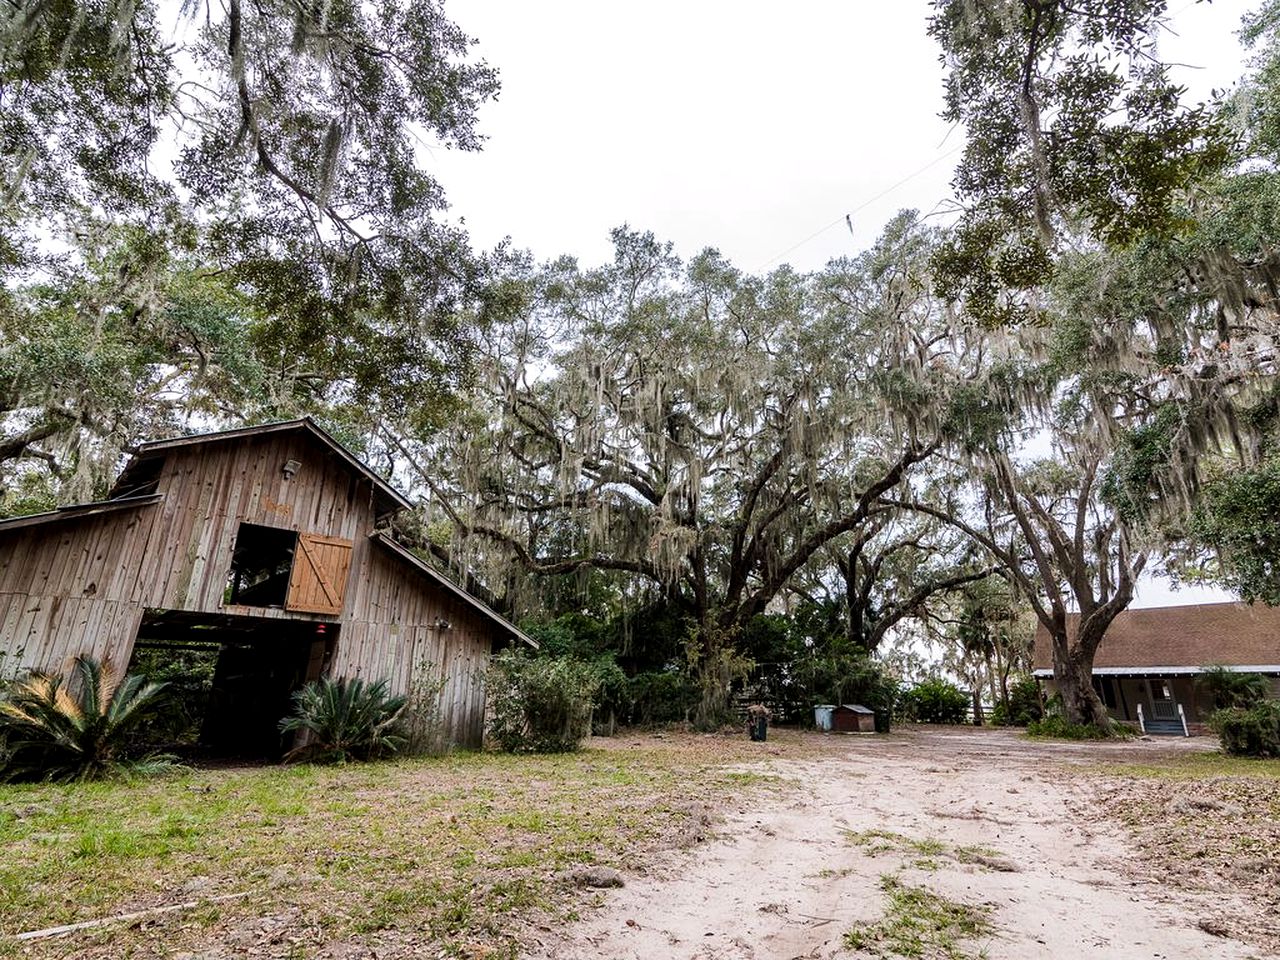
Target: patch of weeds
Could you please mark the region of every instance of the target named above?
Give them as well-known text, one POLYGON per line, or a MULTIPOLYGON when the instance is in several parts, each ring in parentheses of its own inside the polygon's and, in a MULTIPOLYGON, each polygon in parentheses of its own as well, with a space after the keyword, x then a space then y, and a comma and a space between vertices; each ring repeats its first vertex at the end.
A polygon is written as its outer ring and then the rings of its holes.
POLYGON ((971 960, 983 956, 982 952, 972 953, 966 944, 980 938, 991 936, 994 930, 989 920, 990 908, 952 901, 923 887, 905 885, 892 875, 883 875, 879 886, 889 899, 884 916, 878 922, 858 924, 844 936, 844 943, 850 949, 867 951, 877 958, 935 958, 942 960, 971 960))
POLYGON ((1158 764, 1120 764, 1107 767, 1103 772, 1109 776, 1126 776, 1155 779, 1188 780, 1223 776, 1280 779, 1280 760, 1234 757, 1218 752, 1206 752, 1164 759, 1158 764))
POLYGON ((849 841, 862 848, 868 856, 874 857, 888 853, 898 853, 907 857, 912 868, 925 871, 934 871, 941 868, 941 859, 949 859, 962 864, 973 864, 988 870, 1003 872, 1015 872, 1018 868, 1001 857, 998 851, 989 848, 974 846, 951 846, 936 838, 912 838, 895 832, 877 829, 865 831, 845 831, 845 836, 849 841))
POLYGON ((195 908, 184 914, 183 918, 185 922, 207 928, 213 928, 222 918, 223 914, 217 905, 206 904, 195 908))
POLYGON ((1129 726, 1114 722, 1106 726, 1094 724, 1074 724, 1059 716, 1049 716, 1040 720, 1031 722, 1026 728, 1027 736, 1036 739, 1059 739, 1073 741, 1125 740, 1135 738, 1138 734, 1129 726))
POLYGON ((950 854, 957 862, 965 864, 973 864, 989 870, 1000 872, 1018 872, 1019 868, 1001 855, 999 851, 987 847, 977 846, 958 845, 952 848, 950 854))
POLYGON ((841 879, 850 875, 855 871, 851 868, 835 869, 825 868, 817 873, 816 876, 821 879, 841 879))
POLYGON ((942 855, 947 852, 947 845, 941 841, 934 838, 916 839, 907 838, 907 842, 910 848, 922 856, 931 857, 942 855))
POLYGON ((843 831, 845 838, 851 843, 862 848, 867 855, 874 857, 884 853, 894 852, 901 849, 903 843, 907 838, 900 834, 884 830, 875 829, 863 831, 843 831))

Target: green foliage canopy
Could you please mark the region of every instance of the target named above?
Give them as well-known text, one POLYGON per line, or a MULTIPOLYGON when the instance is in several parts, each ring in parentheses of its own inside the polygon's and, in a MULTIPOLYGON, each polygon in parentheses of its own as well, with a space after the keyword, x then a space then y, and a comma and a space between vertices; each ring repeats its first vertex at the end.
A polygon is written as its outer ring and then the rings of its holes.
POLYGON ((1166 7, 1164 0, 995 0, 987 3, 936 0, 929 30, 941 47, 947 72, 945 117, 968 128, 969 138, 953 184, 965 211, 938 259, 940 288, 987 324, 1006 325, 1041 319, 1038 292, 1052 275, 1064 226, 1078 224, 1105 243, 1125 246, 1146 235, 1177 233, 1184 221, 1180 205, 1185 189, 1222 168, 1231 157, 1232 139, 1211 109, 1186 106, 1156 52, 1156 38, 1166 7))
MULTIPOLYGON (((15 431, 0 438, 0 466, 17 456, 46 461, 54 477, 102 470, 84 460, 85 449, 104 446, 103 463, 124 446, 194 415, 238 423, 318 411, 337 424, 354 419, 361 434, 382 416, 419 429, 434 423, 469 372, 472 324, 489 311, 486 264, 470 252, 464 233, 444 220, 445 194, 418 159, 424 144, 476 150, 475 110, 498 90, 495 70, 470 58, 471 42, 431 0, 342 1, 308 6, 285 1, 163 4, 126 0, 42 0, 8 6, 0 18, 0 245, 1 405, 15 431)), ((88 479, 62 496, 83 496, 88 479)))
POLYGON ((591 731, 592 703, 600 683, 600 674, 591 664, 571 658, 535 657, 516 651, 506 651, 492 660, 487 680, 487 694, 490 704, 489 734, 500 749, 510 752, 554 753, 576 751, 591 731))

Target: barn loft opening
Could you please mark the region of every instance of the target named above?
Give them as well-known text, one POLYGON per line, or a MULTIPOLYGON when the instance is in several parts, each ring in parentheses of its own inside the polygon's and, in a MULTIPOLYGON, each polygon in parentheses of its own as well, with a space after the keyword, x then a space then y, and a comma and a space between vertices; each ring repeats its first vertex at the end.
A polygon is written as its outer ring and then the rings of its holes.
POLYGON ((238 527, 228 580, 226 602, 230 604, 265 607, 284 607, 288 599, 290 580, 298 538, 297 532, 242 522, 238 527))
POLYGON ((111 493, 111 499, 149 495, 157 491, 165 460, 164 456, 136 457, 122 473, 111 493))
POLYGON ((170 695, 145 732, 149 747, 185 757, 248 760, 278 760, 292 745, 292 735, 281 735, 278 722, 292 711, 292 693, 323 674, 337 641, 340 624, 245 616, 215 615, 173 610, 150 610, 145 614, 135 642, 130 671, 168 684, 170 695))

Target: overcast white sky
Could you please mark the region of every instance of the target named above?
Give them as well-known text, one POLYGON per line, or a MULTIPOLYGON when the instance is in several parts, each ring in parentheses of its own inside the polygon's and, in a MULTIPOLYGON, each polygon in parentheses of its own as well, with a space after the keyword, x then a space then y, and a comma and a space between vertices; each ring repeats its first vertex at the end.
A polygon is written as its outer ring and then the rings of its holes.
MULTIPOLYGON (((610 256, 608 231, 625 222, 673 241, 684 257, 711 245, 751 272, 788 262, 801 269, 819 268, 830 258, 866 248, 889 217, 904 206, 930 211, 949 196, 949 180, 963 137, 940 120, 943 75, 936 48, 926 33, 928 0, 790 0, 648 0, 644 4, 578 0, 446 0, 446 12, 479 42, 476 54, 500 69, 502 96, 482 109, 480 127, 488 139, 483 153, 467 154, 435 149, 428 158, 478 247, 490 248, 506 237, 544 259, 567 252, 590 264, 610 256), (843 222, 846 212, 853 215, 853 236, 843 222)), ((1171 31, 1160 41, 1165 58, 1185 65, 1176 74, 1195 101, 1233 83, 1244 67, 1235 29, 1256 2, 1217 0, 1213 4, 1173 1, 1171 31)), ((1136 606, 1225 599, 1221 592, 1185 589, 1173 594, 1163 582, 1145 582, 1136 606)))
MULTIPOLYGON (((893 212, 908 206, 928 211, 945 198, 962 136, 941 121, 942 72, 936 47, 926 34, 928 0, 735 0, 648 0, 644 4, 578 0, 446 0, 446 12, 478 41, 477 53, 501 70, 502 98, 482 108, 480 129, 490 138, 480 155, 435 150, 429 159, 478 245, 489 248, 505 237, 545 258, 568 252, 591 264, 609 255, 608 230, 625 222, 673 241, 684 256, 713 245, 748 271, 785 261, 805 270, 866 247, 893 212), (843 223, 853 211, 854 236, 843 223), (932 163, 901 187, 894 185, 932 163)), ((1161 38, 1165 58, 1190 65, 1177 73, 1195 100, 1239 77, 1242 55, 1234 34, 1242 14, 1257 4, 1236 0, 1194 3, 1172 1, 1174 33, 1161 38)))

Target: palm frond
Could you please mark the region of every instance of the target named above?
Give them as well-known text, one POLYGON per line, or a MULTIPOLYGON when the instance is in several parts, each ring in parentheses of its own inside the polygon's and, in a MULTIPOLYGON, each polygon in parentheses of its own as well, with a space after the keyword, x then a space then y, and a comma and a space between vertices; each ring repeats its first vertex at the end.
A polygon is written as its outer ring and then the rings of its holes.
POLYGON ((93 713, 105 714, 104 705, 110 705, 124 675, 113 666, 110 661, 104 661, 98 665, 95 690, 96 694, 93 713))
POLYGON ((325 678, 309 684, 294 694, 294 713, 280 722, 281 731, 302 734, 301 743, 286 755, 286 759, 306 758, 328 762, 369 759, 398 751, 405 740, 393 730, 407 703, 407 696, 388 694, 389 682, 383 679, 369 684, 360 678, 336 680, 325 678))
POLYGON ((73 660, 68 677, 33 674, 14 684, 0 703, 0 732, 7 741, 8 751, 0 768, 0 779, 78 780, 99 777, 122 769, 119 756, 127 744, 128 734, 163 690, 163 684, 149 683, 139 676, 123 676, 112 667, 81 655, 73 660))

